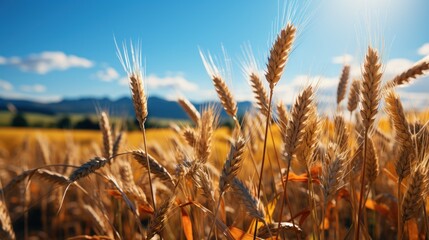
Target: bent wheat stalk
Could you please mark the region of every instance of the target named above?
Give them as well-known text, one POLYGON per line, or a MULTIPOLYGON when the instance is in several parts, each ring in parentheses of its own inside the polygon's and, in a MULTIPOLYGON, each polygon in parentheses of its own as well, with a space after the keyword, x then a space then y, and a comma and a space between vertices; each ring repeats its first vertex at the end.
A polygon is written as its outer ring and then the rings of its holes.
MULTIPOLYGON (((265 76, 270 88, 268 107, 266 118, 264 141, 262 156, 262 160, 260 172, 257 193, 258 200, 260 198, 260 194, 262 181, 263 177, 263 173, 267 144, 267 139, 269 127, 271 120, 271 111, 273 94, 274 88, 277 84, 281 77, 284 71, 296 34, 296 27, 289 22, 281 31, 277 37, 270 51, 270 55, 268 60, 266 73, 265 76)), ((258 226, 258 219, 255 224, 254 235, 254 239, 256 238, 258 226)))
MULTIPOLYGON (((134 49, 131 43, 131 53, 132 67, 131 65, 126 46, 123 47, 124 51, 124 59, 117 46, 117 54, 120 61, 123 67, 127 73, 129 81, 129 85, 131 92, 135 114, 136 118, 139 123, 139 126, 142 132, 143 137, 144 151, 147 152, 147 143, 145 127, 144 125, 146 121, 148 115, 147 102, 147 95, 146 95, 143 83, 143 77, 141 63, 141 54, 140 49, 137 45, 134 49)), ((153 207, 156 211, 156 202, 153 187, 148 154, 146 157, 146 163, 148 167, 148 175, 150 188, 153 207)))

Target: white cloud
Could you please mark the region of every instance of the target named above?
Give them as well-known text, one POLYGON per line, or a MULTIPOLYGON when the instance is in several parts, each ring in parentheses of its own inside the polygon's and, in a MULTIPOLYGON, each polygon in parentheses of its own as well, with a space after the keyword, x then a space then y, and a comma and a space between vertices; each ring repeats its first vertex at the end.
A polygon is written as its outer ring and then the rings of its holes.
POLYGON ((0 64, 4 64, 14 66, 19 68, 20 70, 28 72, 34 72, 40 74, 45 74, 52 71, 57 70, 66 70, 73 67, 88 68, 92 67, 94 64, 93 62, 85 58, 80 57, 73 55, 67 55, 63 52, 58 51, 54 52, 47 51, 36 54, 31 54, 25 58, 15 57, 6 58, 0 56, 0 64))
POLYGON ((43 103, 54 102, 58 102, 62 100, 62 97, 58 95, 37 95, 26 93, 8 92, 4 92, 0 94, 0 97, 10 99, 16 99, 29 100, 43 103))
MULTIPOLYGON (((149 89, 160 90, 160 89, 167 90, 173 90, 189 92, 190 91, 194 91, 198 89, 198 86, 188 80, 181 74, 168 75, 164 77, 160 77, 154 74, 149 75, 144 78, 144 83, 149 89)), ((119 83, 123 85, 128 85, 128 78, 124 77, 119 80, 119 83)))
POLYGON ((429 43, 425 43, 425 44, 421 46, 418 50, 418 54, 422 55, 424 56, 429 55, 429 43))
POLYGON ((107 68, 103 70, 101 70, 96 73, 96 77, 101 80, 109 82, 115 80, 119 78, 119 74, 118 73, 114 68, 110 67, 107 68))
POLYGON ((11 91, 13 89, 13 85, 10 82, 3 80, 0 79, 0 90, 9 91, 11 91))
POLYGON ((41 93, 46 91, 46 87, 44 85, 38 84, 34 84, 36 85, 24 85, 20 86, 21 91, 35 93, 41 93))
POLYGON ((147 76, 145 80, 148 87, 156 89, 172 89, 184 91, 194 91, 198 89, 197 85, 185 79, 183 75, 175 75, 163 77, 159 77, 153 74, 148 76, 147 76))
POLYGON ((351 64, 353 60, 354 59, 352 55, 348 54, 343 54, 345 55, 337 56, 333 57, 332 62, 335 64, 351 64))

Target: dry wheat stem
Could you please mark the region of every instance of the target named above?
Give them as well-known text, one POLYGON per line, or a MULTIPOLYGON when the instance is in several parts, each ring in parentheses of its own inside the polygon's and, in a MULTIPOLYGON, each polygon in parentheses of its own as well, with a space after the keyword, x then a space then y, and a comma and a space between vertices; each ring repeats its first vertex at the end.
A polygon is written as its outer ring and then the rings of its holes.
POLYGON ((348 81, 350 72, 350 67, 349 65, 345 65, 342 70, 342 75, 341 73, 340 79, 337 90, 337 105, 339 106, 342 100, 345 98, 347 86, 348 81))
POLYGON ((244 205, 246 212, 251 216, 263 222, 264 222, 265 217, 265 213, 263 207, 260 203, 259 198, 255 198, 250 192, 250 191, 245 185, 245 184, 235 177, 232 181, 231 184, 232 189, 233 189, 236 194, 235 196, 237 197, 239 202, 244 205))
MULTIPOLYGON (((304 130, 308 123, 308 116, 312 109, 314 102, 313 103, 314 94, 312 86, 307 86, 299 95, 296 100, 291 110, 291 114, 286 130, 285 138, 283 139, 284 143, 283 155, 287 163, 286 176, 286 181, 283 188, 283 193, 282 202, 280 210, 280 218, 279 223, 282 222, 282 216, 283 212, 284 202, 287 197, 287 186, 289 175, 292 158, 301 142, 304 135, 303 129, 304 130)), ((291 210, 290 205, 288 210, 291 210)))
POLYGON ((365 183, 366 167, 365 168, 366 163, 368 143, 368 133, 372 128, 376 115, 378 111, 379 103, 381 95, 381 76, 382 76, 380 59, 376 50, 371 47, 368 47, 368 51, 366 55, 364 64, 363 68, 363 79, 361 89, 361 101, 362 107, 360 112, 364 129, 364 158, 361 177, 361 183, 360 196, 358 210, 357 220, 355 232, 355 239, 358 240, 360 232, 360 223, 361 211, 363 203, 365 183))

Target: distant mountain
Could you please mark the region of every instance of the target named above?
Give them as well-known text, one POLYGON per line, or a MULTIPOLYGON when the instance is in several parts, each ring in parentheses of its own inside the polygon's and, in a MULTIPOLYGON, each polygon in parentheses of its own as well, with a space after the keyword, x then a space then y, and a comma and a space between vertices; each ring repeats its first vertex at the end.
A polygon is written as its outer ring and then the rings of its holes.
MULTIPOLYGON (((52 115, 59 114, 96 114, 98 110, 107 110, 111 115, 129 117, 133 116, 134 112, 132 101, 129 97, 124 97, 116 100, 112 100, 108 98, 92 98, 66 99, 59 102, 51 103, 42 103, 26 100, 0 99, 0 111, 7 110, 7 104, 12 104, 16 107, 18 111, 25 112, 39 113, 52 115)), ((184 119, 189 118, 176 101, 170 101, 157 97, 149 97, 148 102, 149 116, 153 118, 184 119)), ((252 104, 251 102, 238 102, 238 114, 240 115, 251 108, 252 104)), ((217 102, 206 102, 194 104, 197 109, 199 109, 210 104, 211 105, 219 106, 218 108, 222 109, 221 113, 221 117, 226 117, 226 114, 223 110, 217 102)))

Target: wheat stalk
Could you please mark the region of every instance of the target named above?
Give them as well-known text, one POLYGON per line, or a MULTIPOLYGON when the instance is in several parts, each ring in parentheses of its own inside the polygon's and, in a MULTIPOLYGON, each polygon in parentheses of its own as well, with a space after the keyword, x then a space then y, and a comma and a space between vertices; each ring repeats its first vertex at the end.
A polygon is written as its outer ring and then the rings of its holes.
POLYGON ((355 239, 358 240, 360 232, 360 223, 361 211, 363 204, 365 183, 366 169, 365 164, 366 164, 368 140, 368 132, 372 129, 378 109, 381 96, 381 79, 382 75, 380 59, 377 51, 371 47, 368 48, 363 68, 363 79, 361 87, 361 116, 364 129, 364 145, 363 164, 361 178, 361 185, 359 203, 357 215, 357 221, 355 227, 355 239))

